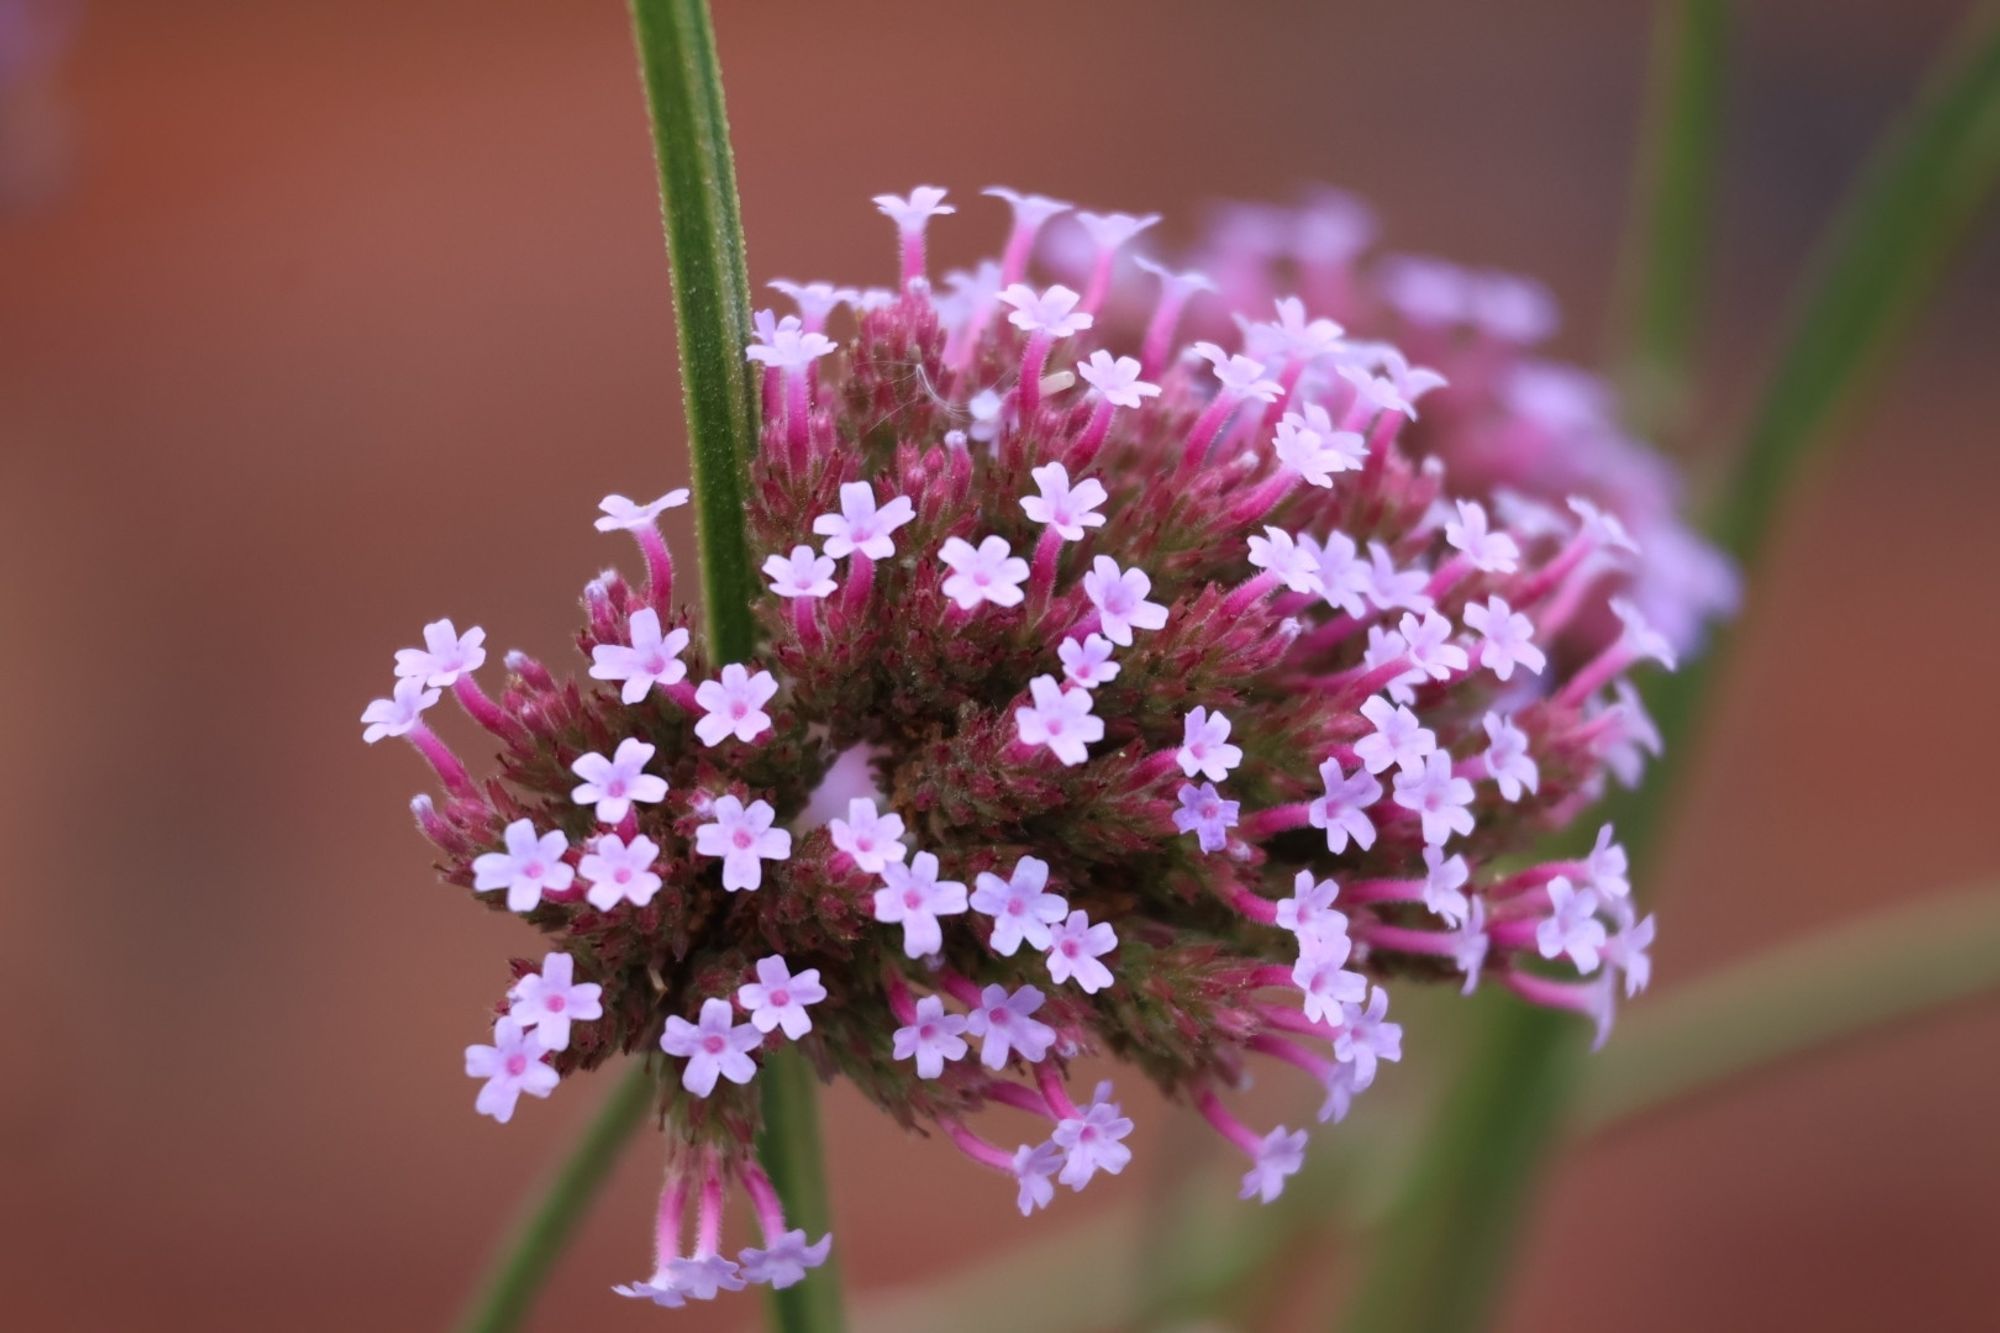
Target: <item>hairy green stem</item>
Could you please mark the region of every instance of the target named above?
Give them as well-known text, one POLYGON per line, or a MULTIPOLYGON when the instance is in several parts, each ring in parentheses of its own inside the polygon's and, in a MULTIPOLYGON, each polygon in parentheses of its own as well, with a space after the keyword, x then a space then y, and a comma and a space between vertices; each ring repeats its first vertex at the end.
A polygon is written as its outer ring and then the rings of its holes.
POLYGON ((533 1301, 629 1139, 655 1105, 656 1080, 646 1061, 638 1060, 622 1074, 578 1140, 540 1191, 496 1256, 457 1326, 459 1333, 503 1333, 518 1328, 532 1308, 533 1301))
MULTIPOLYGON (((1896 134, 1886 139, 1835 221, 1795 307, 1792 331, 1719 499, 1711 530, 1724 548, 1753 570, 1786 496, 1868 371, 1880 365, 2000 171, 2000 28, 1993 5, 1982 5, 1896 134)), ((1569 1026, 1495 1013, 1475 1036, 1509 1055, 1512 1063, 1476 1054, 1444 1098, 1443 1108, 1404 1192, 1383 1224, 1346 1328, 1364 1333, 1454 1333, 1479 1327, 1489 1318, 1547 1153, 1557 1142, 1566 1099, 1553 1089, 1569 1077, 1578 1042, 1569 1026), (1439 1235, 1454 1237, 1457 1247, 1449 1281, 1418 1261, 1439 1254, 1439 1235), (1501 1151, 1519 1159, 1497 1170, 1488 1159, 1501 1151)), ((1726 655, 1720 642, 1705 659, 1647 692, 1669 752, 1644 801, 1614 806, 1634 858, 1654 865, 1655 835, 1690 753, 1699 753, 1694 718, 1726 655)))
POLYGON ((744 661, 754 647, 755 629, 750 607, 755 591, 746 536, 745 468, 757 440, 758 399, 744 354, 751 338, 748 275, 721 79, 707 4, 702 0, 631 0, 632 21, 656 154, 677 329, 708 649, 716 662, 744 661))

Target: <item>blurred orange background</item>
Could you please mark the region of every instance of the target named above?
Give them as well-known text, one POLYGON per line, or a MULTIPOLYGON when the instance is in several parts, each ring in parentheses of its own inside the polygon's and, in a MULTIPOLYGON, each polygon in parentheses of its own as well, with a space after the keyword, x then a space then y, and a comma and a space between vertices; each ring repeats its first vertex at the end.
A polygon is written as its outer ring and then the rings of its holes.
MULTIPOLYGON (((0 215, 0 687, 7 706, 0 970, 13 1001, 0 1036, 0 1150, 5 1159, 0 1325, 24 1330, 440 1328, 519 1200, 590 1111, 597 1089, 573 1086, 503 1129, 475 1117, 459 1061, 528 933, 433 883, 403 802, 427 777, 402 747, 363 748, 355 719, 425 620, 444 614, 561 661, 583 580, 626 551, 589 527, 603 493, 653 494, 686 479, 666 275, 644 119, 621 5, 490 0, 94 3, 37 113, 62 140, 0 215)), ((996 181, 1107 207, 1162 211, 1185 240, 1204 200, 1338 182, 1379 205, 1388 244, 1542 275, 1570 313, 1560 349, 1583 360, 1597 352, 1636 127, 1648 7, 1586 0, 1362 3, 722 4, 717 12, 754 274, 885 283, 893 236, 866 196, 930 181, 954 188, 962 211, 932 231, 944 264, 998 244, 1005 213, 971 192, 996 181)), ((2000 727, 1995 333, 2000 247, 1989 224, 1846 442, 1793 509, 1749 626, 1666 884, 1660 990, 1822 924, 2000 870, 1990 808, 2000 727)), ((1536 1217, 1503 1323, 1506 1329, 1992 1329, 2000 1316, 1989 1252, 2000 1235, 2000 1002, 1984 1000, 1779 1071, 1574 1151, 1536 1217)), ((1720 442, 1772 346, 1781 297, 1844 182, 1965 7, 1942 0, 1771 0, 1739 7, 1702 439, 1720 442)), ((1148 1189, 1167 1113, 1148 1106, 1134 1172, 1033 1223, 944 1145, 907 1138, 839 1089, 825 1099, 841 1253, 861 1298, 982 1258, 1148 1189)), ((666 1315, 608 1295, 645 1269, 654 1156, 642 1138, 559 1270, 534 1327, 727 1329, 755 1319, 749 1299, 666 1315)), ((1329 1248, 1317 1283, 1271 1326, 1321 1328, 1350 1256, 1329 1248)))

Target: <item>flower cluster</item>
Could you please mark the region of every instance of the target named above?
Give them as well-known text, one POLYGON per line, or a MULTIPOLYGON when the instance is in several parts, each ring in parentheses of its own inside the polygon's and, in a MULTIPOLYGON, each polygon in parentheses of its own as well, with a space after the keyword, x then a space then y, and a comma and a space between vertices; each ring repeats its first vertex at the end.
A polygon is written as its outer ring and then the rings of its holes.
POLYGON ((680 605, 658 516, 689 497, 606 498, 597 527, 636 539, 645 580, 603 574, 584 589, 581 680, 513 652, 497 698, 479 686, 485 634, 439 621, 396 659, 397 687, 365 712, 366 740, 405 737, 434 768, 445 793, 413 807, 446 879, 542 931, 555 952, 517 965, 490 1044, 467 1049, 479 1110, 501 1121, 568 1075, 628 1052, 654 1060, 670 1145, 654 1274, 620 1292, 672 1306, 757 1282, 797 1282, 828 1250, 787 1222, 753 1151, 760 1057, 784 1042, 907 1125, 928 1127, 1013 1185, 1023 1214, 1128 1164, 1133 1129, 1108 1082, 1074 1094, 1072 1063, 1106 1055, 1196 1107, 1247 1160, 1242 1195, 1270 1201, 1303 1160, 1304 1131, 1246 1126, 1225 1102, 1256 1058, 1281 1061, 1318 1085, 1321 1121, 1339 1120, 1402 1049, 1388 990, 1407 981, 1488 985, 1610 1025, 1615 992, 1645 986, 1653 921, 1635 913, 1623 853, 1607 827, 1582 859, 1538 859, 1543 838, 1579 822, 1612 773, 1630 780, 1658 742, 1625 677, 1648 659, 1671 667, 1675 648, 1619 590, 1648 568, 1631 528, 1585 493, 1551 504, 1446 488, 1456 468, 1405 447, 1443 380, 1293 298, 1239 310, 1238 346, 1174 340, 1204 280, 1147 264, 1156 300, 1129 350, 1100 318, 1146 217, 1076 214, 1090 245, 1076 289, 1028 282, 1039 231, 1069 205, 996 189, 1015 217, 1001 258, 930 287, 924 241, 942 190, 876 201, 899 229, 903 283, 894 293, 783 283, 799 313, 756 319, 764 420, 747 515, 766 581, 754 661, 712 662, 680 605), (477 778, 423 719, 446 691, 498 744, 495 771, 477 778), (728 1258, 721 1245, 729 1184, 748 1194, 764 1243, 728 1258), (1610 637, 1566 632, 1602 607, 1621 623, 1610 637), (841 306, 855 314, 845 342, 826 332, 841 306))

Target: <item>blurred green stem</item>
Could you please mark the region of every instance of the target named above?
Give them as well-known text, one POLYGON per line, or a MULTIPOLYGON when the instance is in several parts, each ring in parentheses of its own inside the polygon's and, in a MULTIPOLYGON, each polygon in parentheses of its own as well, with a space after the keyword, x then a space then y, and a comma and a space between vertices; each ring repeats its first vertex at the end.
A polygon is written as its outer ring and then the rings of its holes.
MULTIPOLYGON (((750 337, 748 275, 721 76, 706 0, 630 0, 631 16, 656 152, 679 343, 709 654, 717 662, 744 662, 756 643, 751 603, 755 590, 746 538, 745 467, 757 441, 758 396, 745 356, 750 337)), ((811 1069, 795 1051, 781 1049, 767 1057, 760 1078, 764 1123, 758 1150, 785 1205, 787 1221, 814 1237, 830 1230, 811 1069)), ((830 1260, 797 1286, 771 1293, 772 1327, 788 1333, 834 1333, 842 1324, 837 1263, 830 1260)))
MULTIPOLYGON (((1790 335, 1719 497, 1711 529, 1720 545, 1754 571, 1785 497, 1866 375, 1880 365, 2000 171, 2000 28, 1993 5, 1980 6, 1898 130, 1885 140, 1834 222, 1795 306, 1790 335)), ((1549 1148, 1556 1144, 1578 1041, 1572 1025, 1494 1009, 1474 1038, 1493 1052, 1475 1053, 1444 1102, 1403 1192, 1386 1219, 1345 1327, 1364 1333, 1456 1333, 1482 1326, 1490 1316, 1549 1148), (1426 1267, 1448 1253, 1450 1267, 1426 1267)), ((1644 869, 1659 866, 1655 834, 1677 791, 1673 779, 1699 751, 1693 720, 1726 655, 1720 641, 1705 659, 1647 691, 1669 752, 1644 801, 1615 804, 1624 839, 1644 869)))
POLYGON ((1646 106, 1629 223, 1620 262, 1620 292, 1615 315, 1619 345, 1613 355, 1629 424, 1648 439, 1678 434, 1689 395, 1717 177, 1728 20, 1728 0, 1687 0, 1656 7, 1646 106))
POLYGON ((531 1309, 533 1301, 630 1137, 645 1120, 654 1103, 656 1081, 645 1060, 634 1061, 619 1078, 603 1104, 501 1248, 457 1327, 460 1333, 505 1333, 519 1327, 531 1309))

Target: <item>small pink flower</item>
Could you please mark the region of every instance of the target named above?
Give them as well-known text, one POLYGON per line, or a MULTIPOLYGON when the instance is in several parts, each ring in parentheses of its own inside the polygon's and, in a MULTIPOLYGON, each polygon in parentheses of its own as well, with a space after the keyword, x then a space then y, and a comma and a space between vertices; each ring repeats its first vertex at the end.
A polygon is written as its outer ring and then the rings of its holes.
POLYGON ((735 1024, 729 1001, 710 997, 703 1002, 697 1023, 690 1023, 676 1015, 669 1016, 659 1044, 664 1053, 687 1060, 681 1079, 682 1087, 698 1098, 708 1098, 721 1078, 738 1085, 746 1084, 755 1076, 756 1064, 748 1054, 762 1046, 763 1036, 752 1024, 735 1024))
POLYGON ((559 1076, 545 1061, 548 1049, 538 1033, 526 1031, 516 1019, 504 1016, 495 1023, 493 1045, 469 1045, 465 1050, 465 1070, 468 1077, 486 1080, 474 1101, 477 1112, 505 1125, 511 1118, 521 1094, 547 1099, 559 1081, 559 1076))
POLYGON ((1065 467, 1060 462, 1052 462, 1030 470, 1038 488, 1038 494, 1021 498, 1020 505, 1031 521, 1049 526, 1065 541, 1081 541, 1087 528, 1101 527, 1107 519, 1096 510, 1106 502, 1107 494, 1102 484, 1092 477, 1072 485, 1065 467))
POLYGON ((1184 775, 1190 778, 1200 775, 1214 782, 1222 781, 1242 762, 1243 752, 1239 746, 1228 743, 1231 727, 1229 718, 1219 711, 1212 713, 1204 706, 1198 705, 1184 717, 1184 741, 1176 752, 1176 760, 1184 775))
POLYGON ((1022 857, 1007 880, 985 871, 978 875, 969 902, 971 909, 994 919, 990 946, 998 955, 1012 957, 1024 941, 1035 950, 1051 949, 1051 925, 1063 920, 1069 908, 1062 896, 1046 891, 1048 868, 1046 862, 1031 856, 1022 857))
POLYGON ((762 882, 762 861, 787 861, 791 853, 791 833, 772 827, 776 815, 769 803, 759 798, 746 805, 735 795, 723 795, 714 801, 710 811, 714 819, 696 828, 696 853, 723 859, 723 886, 726 891, 757 890, 762 882))
POLYGON ((1066 766, 1082 765, 1088 758, 1087 746, 1102 739, 1104 732, 1103 721, 1092 715, 1092 697, 1088 690, 1074 687, 1059 687, 1053 676, 1041 675, 1030 681, 1031 705, 1016 709, 1017 730, 1020 741, 1028 746, 1045 746, 1066 766))
POLYGON ((425 647, 418 649, 403 649, 396 653, 395 675, 400 678, 415 677, 427 688, 450 688, 461 675, 476 672, 486 659, 485 630, 473 626, 460 636, 449 618, 427 624, 424 628, 425 647))
POLYGON ((703 682, 696 690, 696 701, 707 714, 697 722, 695 729, 703 744, 712 747, 732 736, 743 743, 751 742, 771 728, 771 718, 763 708, 777 692, 777 683, 769 671, 759 670, 753 676, 743 664, 731 663, 723 667, 718 679, 703 682))
POLYGON ((941 916, 963 914, 968 908, 967 888, 960 882, 939 879, 939 862, 930 852, 917 852, 907 865, 891 863, 884 866, 881 875, 885 886, 873 894, 873 915, 878 922, 903 925, 905 956, 914 959, 936 954, 942 946, 941 916))
POLYGON ((913 1022, 894 1031, 893 1040, 893 1058, 914 1060, 918 1076, 924 1079, 940 1078, 946 1062, 954 1062, 966 1056, 968 1046, 962 1035, 967 1028, 967 1020, 962 1016, 945 1011, 941 999, 927 994, 916 1001, 913 1022))
POLYGON ((540 972, 523 975, 509 993, 512 1004, 508 1015, 525 1028, 534 1028, 548 1051, 566 1050, 570 1043, 570 1028, 573 1021, 593 1021, 602 1017, 601 985, 574 982, 574 960, 566 951, 546 954, 540 972))
POLYGON ((579 805, 594 805, 599 823, 616 824, 622 821, 634 803, 656 803, 665 799, 669 789, 666 779, 642 771, 656 753, 654 745, 630 737, 620 742, 612 759, 597 753, 584 754, 571 765, 572 772, 582 781, 572 789, 572 799, 579 805))
POLYGON ((657 612, 649 607, 634 611, 629 622, 630 646, 600 643, 592 647, 593 664, 588 672, 593 679, 622 682, 621 700, 629 705, 639 703, 657 686, 671 686, 685 680, 686 668, 680 657, 690 642, 688 630, 678 627, 663 634, 657 612))
POLYGON ((810 1031, 813 1025, 806 1008, 822 1001, 828 996, 817 969, 807 969, 794 975, 781 954, 761 958, 755 965, 756 981, 742 984, 736 992, 737 1003, 748 1013, 752 1025, 758 1032, 766 1034, 781 1029, 787 1038, 796 1041, 810 1031))
POLYGON ((546 893, 568 890, 576 872, 565 860, 569 844, 560 830, 538 835, 531 820, 522 819, 511 822, 503 832, 505 851, 484 853, 473 860, 475 893, 506 889, 508 909, 515 912, 533 911, 546 893))
POLYGON ((943 581, 943 592, 962 610, 971 610, 985 601, 1004 608, 1020 605, 1025 595, 1019 586, 1029 578, 1029 565, 1024 559, 1012 556, 1009 544, 997 535, 988 535, 976 547, 957 537, 948 538, 940 548, 940 559, 951 571, 943 581))

